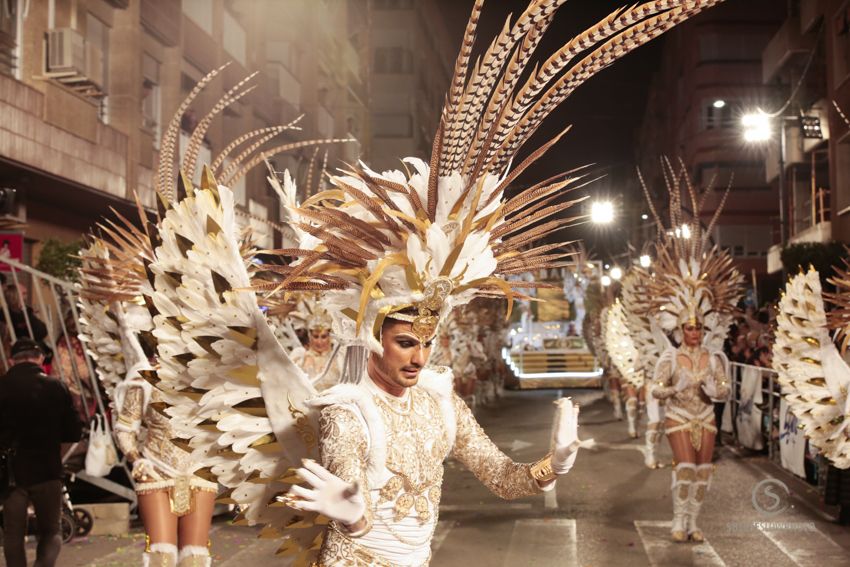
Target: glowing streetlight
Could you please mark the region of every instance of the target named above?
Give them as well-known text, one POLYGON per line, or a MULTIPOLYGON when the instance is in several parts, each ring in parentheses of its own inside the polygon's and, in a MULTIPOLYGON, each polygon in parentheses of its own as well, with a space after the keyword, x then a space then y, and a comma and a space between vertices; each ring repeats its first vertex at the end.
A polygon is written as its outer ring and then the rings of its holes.
POLYGON ((608 224, 612 222, 614 218, 614 207, 612 202, 608 201, 597 201, 592 203, 591 208, 591 221, 595 224, 608 224))
POLYGON ((641 219, 644 220, 648 220, 649 217, 648 214, 645 213, 641 215, 641 219))
POLYGON ((639 263, 641 267, 645 268, 649 268, 651 264, 651 259, 649 255, 644 254, 639 257, 639 263))
POLYGON ((610 276, 613 280, 617 280, 617 281, 621 279, 623 275, 623 272, 621 268, 617 266, 614 266, 610 271, 610 276))
POLYGON ((717 109, 721 109, 725 107, 726 105, 726 101, 722 99, 716 99, 713 103, 713 107, 717 109))
POLYGON ((612 278, 607 275, 603 275, 600 280, 600 282, 603 287, 607 287, 611 285, 612 281, 611 279, 612 278))
POLYGON ((763 142, 769 140, 772 134, 771 127, 771 116, 759 109, 755 112, 743 115, 741 119, 741 123, 744 128, 743 137, 746 142, 754 143, 763 142))
POLYGON ((681 228, 681 234, 683 239, 689 239, 691 236, 691 230, 689 226, 690 225, 684 224, 681 228))

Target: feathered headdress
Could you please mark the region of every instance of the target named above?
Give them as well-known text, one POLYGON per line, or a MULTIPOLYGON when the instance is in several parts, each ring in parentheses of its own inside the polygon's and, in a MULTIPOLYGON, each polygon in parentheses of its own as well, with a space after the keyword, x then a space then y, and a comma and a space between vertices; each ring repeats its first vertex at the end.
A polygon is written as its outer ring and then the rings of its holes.
POLYGON ((513 159, 546 117, 583 82, 625 54, 718 1, 688 1, 658 0, 620 9, 572 39, 520 81, 530 59, 563 0, 534 0, 512 25, 509 21, 470 70, 469 64, 483 0, 474 4, 428 163, 414 158, 403 159, 406 171, 374 172, 361 163, 329 179, 333 188, 317 193, 290 211, 299 228, 319 241, 313 248, 280 250, 279 254, 298 257, 283 281, 258 288, 270 292, 311 289, 327 291, 326 304, 335 317, 335 332, 380 352, 379 330, 387 316, 412 322, 414 331, 424 340, 432 338, 441 319, 455 306, 465 304, 477 296, 522 297, 516 290, 542 284, 512 281, 508 278, 533 270, 559 267, 570 253, 562 250, 565 243, 534 244, 540 239, 576 221, 560 214, 577 201, 562 202, 561 193, 576 186, 580 176, 561 175, 541 182, 504 201, 505 188, 560 139, 566 130, 530 153, 526 159, 512 168, 513 159))
POLYGON ((638 176, 659 229, 659 241, 656 247, 657 257, 653 265, 656 276, 646 283, 651 299, 651 306, 662 328, 680 338, 681 326, 689 322, 702 324, 705 329, 704 343, 719 348, 725 338, 739 299, 743 292, 743 277, 733 265, 731 255, 708 242, 731 187, 731 178, 721 201, 704 231, 700 219, 700 209, 707 195, 712 192, 713 181, 703 193, 699 194, 688 177, 684 164, 680 162, 680 168, 677 172, 668 159, 662 158, 661 163, 670 200, 670 225, 666 229, 658 214, 642 176, 638 170, 638 176), (692 209, 686 214, 682 202, 682 189, 687 191, 692 209))

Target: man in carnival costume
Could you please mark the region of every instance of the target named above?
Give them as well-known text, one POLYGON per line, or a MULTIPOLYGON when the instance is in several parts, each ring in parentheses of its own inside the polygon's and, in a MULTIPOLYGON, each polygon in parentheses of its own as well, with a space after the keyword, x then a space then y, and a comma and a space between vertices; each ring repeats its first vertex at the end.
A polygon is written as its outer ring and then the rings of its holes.
POLYGON ((201 476, 212 476, 229 489, 225 500, 240 505, 240 521, 266 524, 265 537, 285 537, 280 553, 295 556, 295 565, 348 566, 424 566, 430 562, 430 545, 437 519, 445 456, 454 455, 497 495, 513 498, 553 489, 555 479, 571 470, 577 454, 577 409, 567 400, 558 401, 550 453, 531 465, 514 463, 487 438, 464 403, 453 393, 451 372, 424 368, 440 323, 452 309, 481 297, 522 298, 515 289, 540 286, 534 282, 508 282, 511 275, 564 266, 564 243, 534 244, 577 219, 558 216, 575 202, 562 202, 562 192, 579 178, 559 175, 505 199, 505 189, 561 137, 554 137, 513 168, 515 155, 549 113, 587 79, 623 55, 718 1, 658 0, 622 9, 571 40, 521 82, 522 73, 562 0, 534 0, 513 23, 508 22, 473 68, 468 65, 483 1, 475 2, 429 163, 409 157, 403 161, 412 171, 371 172, 363 163, 330 178, 331 187, 297 205, 292 179, 272 180, 300 237, 298 247, 276 252, 297 261, 272 267, 282 279, 257 283, 238 254, 232 192, 205 170, 200 186, 165 213, 151 266, 161 369, 157 377, 179 445, 190 452, 201 476), (249 288, 266 296, 316 291, 333 319, 334 336, 347 344, 343 382, 320 394, 280 347, 249 288))

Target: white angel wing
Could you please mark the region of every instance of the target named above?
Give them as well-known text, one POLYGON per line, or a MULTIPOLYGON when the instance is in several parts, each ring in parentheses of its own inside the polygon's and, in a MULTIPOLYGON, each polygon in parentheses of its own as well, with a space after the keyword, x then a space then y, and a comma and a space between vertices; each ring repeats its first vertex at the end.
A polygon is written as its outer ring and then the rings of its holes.
POLYGON ((812 269, 806 273, 795 276, 788 283, 780 304, 773 358, 773 365, 778 374, 783 393, 791 409, 812 443, 839 468, 850 468, 850 437, 848 433, 848 387, 850 383, 850 368, 842 358, 829 333, 818 272, 812 269))
POLYGON ((606 335, 606 349, 614 364, 624 379, 635 388, 642 388, 644 381, 644 372, 639 359, 639 354, 626 323, 626 318, 622 303, 618 299, 608 313, 605 335, 606 335))
POLYGON ((102 298, 102 293, 112 287, 108 275, 104 273, 105 263, 109 256, 107 248, 100 240, 94 240, 91 245, 81 250, 80 255, 82 263, 80 283, 78 284, 80 317, 78 328, 79 336, 89 355, 96 364, 96 373, 110 399, 114 388, 123 381, 126 370, 122 349, 121 336, 118 320, 110 310, 109 302, 102 298))
POLYGON ((306 376, 288 359, 258 306, 256 294, 252 290, 246 263, 242 256, 232 191, 217 184, 205 167, 201 188, 169 209, 160 224, 154 262, 149 266, 154 282, 153 304, 158 312, 154 318, 160 365, 157 385, 164 393, 177 445, 191 452, 200 476, 213 478, 230 489, 229 500, 239 505, 245 522, 266 524, 265 537, 287 536, 280 553, 297 555, 296 564, 307 565, 320 544, 323 521, 274 502, 274 497, 287 491, 295 480, 290 470, 307 457, 317 458, 318 416, 303 402, 317 393, 306 376))
POLYGON ((635 268, 623 279, 622 292, 622 304, 629 333, 637 350, 640 364, 645 376, 652 376, 656 365, 662 353, 672 346, 670 342, 653 313, 649 293, 645 283, 653 276, 642 270, 635 268))

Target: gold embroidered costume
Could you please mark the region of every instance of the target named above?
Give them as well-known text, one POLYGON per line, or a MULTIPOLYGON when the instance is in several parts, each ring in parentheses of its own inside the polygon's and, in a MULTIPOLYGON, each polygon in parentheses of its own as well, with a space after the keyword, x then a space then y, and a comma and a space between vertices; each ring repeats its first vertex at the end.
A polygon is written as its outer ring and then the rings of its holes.
POLYGON ((431 386, 439 382, 449 385, 450 375, 444 368, 442 373, 423 371, 423 386, 410 387, 401 398, 395 398, 379 389, 367 376, 357 387, 363 393, 356 403, 337 403, 322 407, 320 422, 320 449, 322 465, 342 480, 369 488, 363 491, 366 502, 365 527, 354 535, 333 521, 326 535, 319 559, 321 567, 384 565, 425 567, 430 561, 430 542, 437 523, 443 476, 443 461, 450 455, 462 463, 495 494, 502 498, 512 499, 538 493, 542 490, 531 475, 531 465, 515 463, 494 445, 478 424, 466 404, 455 393, 431 386), (383 464, 375 463, 381 456, 369 451, 370 444, 384 444, 386 452, 383 464), (380 470, 375 474, 368 471, 376 466, 380 470), (370 423, 369 419, 378 419, 380 423, 370 423))
POLYGON ((192 509, 192 491, 217 492, 218 485, 191 474, 192 463, 189 454, 172 443, 173 433, 168 419, 156 410, 154 405, 162 402, 160 392, 137 379, 122 386, 126 391, 120 404, 115 429, 115 441, 131 463, 143 458, 145 466, 134 466, 133 470, 136 492, 142 494, 163 490, 168 490, 172 513, 178 515, 188 514, 192 509))
POLYGON ((712 399, 724 400, 728 397, 729 389, 725 356, 721 353, 711 353, 705 348, 690 349, 685 346, 678 349, 669 349, 660 357, 655 374, 655 380, 651 393, 657 399, 666 400, 665 418, 672 421, 677 425, 665 428, 668 434, 678 431, 687 431, 692 445, 696 451, 700 451, 704 430, 717 434, 717 430, 712 399))

